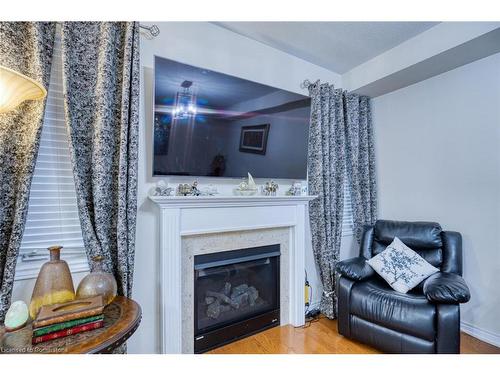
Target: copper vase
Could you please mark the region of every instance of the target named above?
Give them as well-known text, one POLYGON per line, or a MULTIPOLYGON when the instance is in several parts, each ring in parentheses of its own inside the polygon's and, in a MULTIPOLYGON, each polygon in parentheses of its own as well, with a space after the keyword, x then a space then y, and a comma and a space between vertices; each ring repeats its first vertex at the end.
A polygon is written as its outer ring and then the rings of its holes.
POLYGON ((48 248, 50 255, 50 260, 42 265, 35 284, 32 295, 29 307, 30 318, 35 319, 39 311, 42 306, 71 301, 75 299, 75 295, 72 277, 67 263, 60 259, 60 252, 63 246, 53 246, 48 248))

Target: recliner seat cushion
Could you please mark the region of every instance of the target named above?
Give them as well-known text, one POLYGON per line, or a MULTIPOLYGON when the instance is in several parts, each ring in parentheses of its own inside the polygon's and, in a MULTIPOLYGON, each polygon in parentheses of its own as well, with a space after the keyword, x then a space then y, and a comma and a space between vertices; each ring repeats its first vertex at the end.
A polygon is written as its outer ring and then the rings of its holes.
POLYGON ((351 332, 352 338, 381 350, 385 353, 425 354, 432 354, 436 352, 436 348, 435 341, 430 341, 390 329, 374 323, 369 322, 352 314, 350 320, 351 332))
POLYGON ((351 291, 350 306, 350 313, 363 319, 391 329, 409 334, 430 341, 434 340, 436 335, 435 328, 436 309, 434 305, 430 303, 423 294, 410 292, 406 294, 399 293, 390 288, 384 280, 377 276, 365 281, 360 281, 355 283, 351 291))

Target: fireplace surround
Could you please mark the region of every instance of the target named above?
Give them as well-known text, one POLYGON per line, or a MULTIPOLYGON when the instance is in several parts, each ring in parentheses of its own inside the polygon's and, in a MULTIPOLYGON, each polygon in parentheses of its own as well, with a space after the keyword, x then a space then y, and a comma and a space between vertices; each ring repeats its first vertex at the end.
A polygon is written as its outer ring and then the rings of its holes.
POLYGON ((160 279, 159 288, 160 309, 159 314, 160 336, 160 353, 194 353, 195 320, 194 313, 194 301, 195 257, 199 255, 280 244, 279 275, 279 324, 299 326, 304 325, 304 285, 305 251, 308 241, 306 237, 307 210, 308 202, 316 197, 309 196, 255 196, 251 197, 221 196, 212 197, 149 197, 159 208, 159 236, 158 270, 160 279))
POLYGON ((181 353, 194 353, 195 321, 195 258, 200 255, 219 254, 245 249, 250 250, 271 245, 279 245, 280 250, 279 273, 279 320, 280 324, 290 324, 290 318, 290 232, 289 228, 265 228, 239 231, 208 233, 182 237, 182 263, 181 282, 182 304, 182 325, 181 329, 182 341, 181 353))

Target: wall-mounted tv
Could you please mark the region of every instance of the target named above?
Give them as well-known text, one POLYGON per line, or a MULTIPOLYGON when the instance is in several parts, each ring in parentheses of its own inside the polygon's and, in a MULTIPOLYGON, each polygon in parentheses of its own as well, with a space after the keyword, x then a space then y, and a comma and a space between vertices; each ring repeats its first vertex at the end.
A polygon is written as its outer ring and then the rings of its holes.
POLYGON ((310 97, 261 84, 244 79, 155 56, 154 85, 154 143, 153 174, 157 176, 166 175, 232 177, 245 177, 248 171, 257 178, 305 179, 307 172, 307 152, 310 109, 310 97))

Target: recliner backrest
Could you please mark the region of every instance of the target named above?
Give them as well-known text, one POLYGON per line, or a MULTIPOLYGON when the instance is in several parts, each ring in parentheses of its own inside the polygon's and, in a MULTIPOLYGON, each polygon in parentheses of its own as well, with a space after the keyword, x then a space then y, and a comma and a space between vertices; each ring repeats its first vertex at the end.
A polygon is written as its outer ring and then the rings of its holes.
POLYGON ((385 250, 388 245, 397 237, 409 247, 415 251, 427 261, 434 266, 439 268, 444 272, 453 272, 461 275, 462 271, 461 240, 460 234, 455 232, 444 232, 439 224, 434 222, 411 222, 383 220, 379 220, 372 226, 367 226, 365 229, 359 255, 368 259, 376 255, 385 250))

